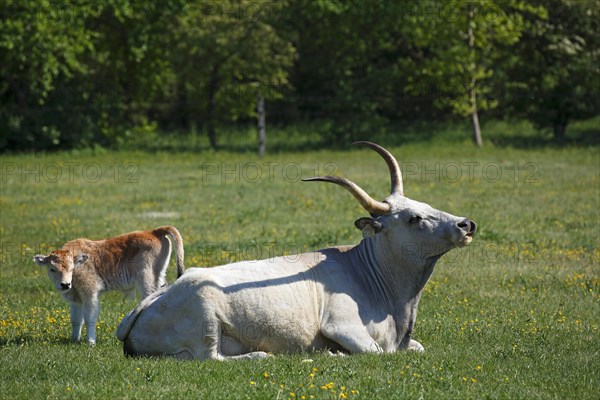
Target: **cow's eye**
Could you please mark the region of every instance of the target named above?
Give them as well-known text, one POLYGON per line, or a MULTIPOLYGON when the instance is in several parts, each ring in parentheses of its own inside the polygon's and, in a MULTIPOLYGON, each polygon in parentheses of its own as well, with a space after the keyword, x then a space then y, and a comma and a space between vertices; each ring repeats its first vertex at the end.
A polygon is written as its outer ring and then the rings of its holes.
POLYGON ((52 272, 56 272, 56 269, 52 268, 49 270, 52 272))
POLYGON ((422 219, 422 217, 418 216, 414 216, 409 219, 409 224, 414 224, 419 223, 422 219))

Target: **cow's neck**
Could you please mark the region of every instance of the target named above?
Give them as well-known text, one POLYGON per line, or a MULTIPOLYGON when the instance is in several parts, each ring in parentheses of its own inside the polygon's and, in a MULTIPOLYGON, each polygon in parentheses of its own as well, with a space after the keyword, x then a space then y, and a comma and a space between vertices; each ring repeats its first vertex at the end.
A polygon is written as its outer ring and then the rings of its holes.
POLYGON ((385 245, 379 237, 375 237, 363 239, 353 250, 355 251, 360 263, 364 266, 364 278, 367 284, 376 296, 386 301, 388 306, 392 306, 395 310, 399 306, 404 307, 409 303, 416 309, 422 290, 432 274, 435 264, 440 257, 429 258, 417 266, 405 260, 394 260, 391 252, 387 251, 385 245))

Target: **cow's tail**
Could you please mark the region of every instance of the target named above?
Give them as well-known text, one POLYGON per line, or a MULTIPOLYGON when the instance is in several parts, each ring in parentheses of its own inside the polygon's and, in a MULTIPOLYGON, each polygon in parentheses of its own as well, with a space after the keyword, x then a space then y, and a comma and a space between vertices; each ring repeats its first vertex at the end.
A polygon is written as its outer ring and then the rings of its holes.
POLYGON ((185 270, 184 261, 184 250, 183 241, 182 237, 179 232, 175 227, 171 226, 163 226, 154 230, 153 233, 157 236, 161 236, 169 235, 175 244, 176 255, 177 275, 177 279, 183 274, 185 270))
POLYGON ((115 331, 116 336, 120 341, 125 342, 129 334, 137 319, 143 310, 148 307, 165 293, 168 288, 167 286, 160 288, 141 301, 136 308, 126 315, 117 328, 116 333, 115 331))

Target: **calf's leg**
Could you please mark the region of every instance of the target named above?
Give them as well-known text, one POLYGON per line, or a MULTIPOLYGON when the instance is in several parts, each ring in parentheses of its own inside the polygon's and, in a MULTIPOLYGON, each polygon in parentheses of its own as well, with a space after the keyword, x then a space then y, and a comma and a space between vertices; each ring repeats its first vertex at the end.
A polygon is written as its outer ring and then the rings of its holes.
POLYGON ((84 318, 83 308, 81 304, 75 303, 70 303, 70 314, 72 329, 72 340, 76 342, 81 340, 81 335, 84 318))
POLYGON ((87 334, 87 342, 92 345, 96 343, 96 325, 100 309, 99 299, 97 294, 91 297, 88 301, 84 303, 84 317, 86 325, 87 334))

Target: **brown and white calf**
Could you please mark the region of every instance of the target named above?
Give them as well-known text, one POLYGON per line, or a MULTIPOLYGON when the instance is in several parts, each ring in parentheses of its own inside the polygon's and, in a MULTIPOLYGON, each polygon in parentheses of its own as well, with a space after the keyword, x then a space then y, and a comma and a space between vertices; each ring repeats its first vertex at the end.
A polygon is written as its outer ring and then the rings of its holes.
POLYGON ((56 288, 70 305, 72 329, 72 340, 80 341, 83 322, 85 321, 87 332, 87 342, 93 345, 96 341, 96 324, 100 309, 99 296, 103 292, 113 290, 121 291, 131 298, 135 298, 136 287, 143 299, 166 283, 166 270, 168 266, 172 249, 167 234, 175 243, 176 252, 177 278, 184 273, 184 253, 182 237, 177 229, 171 226, 164 226, 151 231, 137 231, 102 240, 75 239, 65 244, 61 249, 52 251, 48 256, 37 255, 32 259, 36 264, 46 267, 49 277, 56 288))

